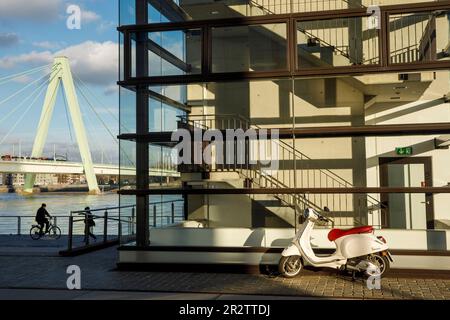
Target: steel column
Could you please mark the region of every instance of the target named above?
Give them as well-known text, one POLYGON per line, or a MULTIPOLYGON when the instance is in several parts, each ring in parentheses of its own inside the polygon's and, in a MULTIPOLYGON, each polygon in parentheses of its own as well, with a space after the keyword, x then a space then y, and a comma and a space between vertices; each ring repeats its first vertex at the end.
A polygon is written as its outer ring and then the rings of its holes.
MULTIPOLYGON (((150 242, 149 225, 149 195, 137 195, 136 198, 136 243, 138 247, 144 247, 148 246, 150 242)), ((142 141, 136 141, 136 170, 137 178, 136 183, 138 189, 149 189, 149 146, 148 142, 142 141)), ((136 134, 148 134, 149 130, 149 108, 148 87, 144 86, 138 86, 136 92, 136 134)), ((149 52, 147 47, 148 39, 147 33, 142 33, 137 35, 136 44, 136 76, 141 77, 145 77, 149 75, 148 66, 149 52)), ((136 25, 148 24, 148 0, 136 0, 136 25)))

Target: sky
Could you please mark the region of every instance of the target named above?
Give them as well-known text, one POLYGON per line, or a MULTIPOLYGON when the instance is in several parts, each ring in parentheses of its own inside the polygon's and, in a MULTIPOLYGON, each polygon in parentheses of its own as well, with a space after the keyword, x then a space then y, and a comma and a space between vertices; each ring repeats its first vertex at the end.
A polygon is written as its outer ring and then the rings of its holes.
MULTIPOLYGON (((107 123, 111 133, 116 136, 118 132, 118 88, 116 84, 118 72, 118 33, 116 29, 118 22, 118 5, 116 0, 0 0, 0 154, 18 152, 20 143, 22 155, 30 155, 42 107, 45 91, 39 95, 44 85, 40 86, 47 77, 48 69, 40 70, 30 75, 17 78, 4 84, 1 79, 9 75, 51 64, 55 56, 64 55, 69 57, 73 74, 86 84, 85 93, 103 122, 107 123), (78 5, 81 9, 81 29, 69 30, 66 23, 70 15, 66 11, 69 5, 78 5), (1 102, 19 90, 12 99, 1 102), (16 111, 9 115, 12 110, 16 111)), ((79 160, 75 137, 68 119, 62 92, 59 91, 57 101, 44 154, 51 157, 55 145, 59 155, 69 154, 71 160, 79 160)), ((117 162, 118 146, 83 98, 79 96, 83 116, 95 162, 100 162, 102 153, 104 162, 117 162)))

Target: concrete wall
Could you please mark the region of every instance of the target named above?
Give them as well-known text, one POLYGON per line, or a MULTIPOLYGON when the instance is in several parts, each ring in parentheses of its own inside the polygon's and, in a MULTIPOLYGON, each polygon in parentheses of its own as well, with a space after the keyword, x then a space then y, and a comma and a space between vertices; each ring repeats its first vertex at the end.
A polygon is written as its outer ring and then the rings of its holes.
MULTIPOLYGON (((252 265, 269 264, 277 265, 281 255, 277 253, 223 252, 200 252, 183 250, 183 246, 198 247, 276 247, 283 248, 287 246, 294 235, 294 229, 247 229, 243 228, 235 229, 228 228, 224 229, 184 229, 174 228, 170 229, 151 229, 151 246, 174 246, 179 247, 179 251, 149 250, 151 251, 119 251, 119 263, 190 263, 197 264, 202 263, 215 264, 248 264, 252 265)), ((387 241, 391 250, 436 250, 435 239, 440 238, 440 249, 447 250, 450 246, 450 231, 428 231, 378 230, 375 235, 382 235, 387 241)), ((394 262, 391 264, 391 268, 412 269, 450 270, 450 256, 393 255, 394 262)), ((332 249, 335 246, 326 239, 327 230, 314 230, 312 237, 312 247, 328 248, 332 249)))

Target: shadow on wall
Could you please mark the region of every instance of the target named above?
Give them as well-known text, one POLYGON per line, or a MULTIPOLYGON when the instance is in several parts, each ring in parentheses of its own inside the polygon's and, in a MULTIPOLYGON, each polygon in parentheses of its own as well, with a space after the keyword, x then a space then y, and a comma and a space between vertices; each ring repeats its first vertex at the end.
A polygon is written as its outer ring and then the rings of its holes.
MULTIPOLYGON (((445 101, 441 98, 430 101, 416 105, 406 109, 393 112, 384 116, 378 117, 376 119, 368 120, 365 125, 375 125, 387 121, 400 117, 407 115, 440 105, 445 101)), ((402 105, 404 104, 394 104, 381 108, 375 105, 367 111, 366 110, 366 115, 369 116, 375 113, 382 112, 402 105)))

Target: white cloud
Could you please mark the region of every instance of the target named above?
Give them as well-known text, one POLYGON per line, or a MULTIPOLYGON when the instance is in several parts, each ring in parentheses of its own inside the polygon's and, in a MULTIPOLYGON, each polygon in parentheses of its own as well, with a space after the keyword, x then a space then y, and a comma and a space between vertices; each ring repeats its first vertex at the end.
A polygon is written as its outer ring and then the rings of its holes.
POLYGON ((17 34, 15 33, 0 33, 0 47, 7 47, 12 46, 18 43, 19 42, 19 38, 17 34))
POLYGON ((51 62, 53 56, 50 51, 45 51, 41 52, 33 51, 32 52, 15 56, 7 56, 0 59, 0 68, 6 69, 10 69, 15 67, 18 65, 22 65, 24 64, 32 66, 45 65, 51 62))
POLYGON ((25 19, 31 21, 46 21, 53 20, 58 18, 58 13, 63 0, 32 0, 34 1, 26 0, 0 0, 0 20, 14 21, 18 19, 25 19))
POLYGON ((92 11, 86 10, 82 10, 81 13, 81 19, 82 23, 90 23, 95 22, 101 20, 101 16, 96 13, 92 11))
POLYGON ((108 86, 110 87, 117 80, 118 64, 118 44, 111 41, 101 42, 87 41, 76 45, 73 45, 55 52, 48 50, 40 52, 35 51, 25 54, 0 58, 0 68, 7 69, 11 69, 19 65, 39 66, 49 64, 52 62, 55 56, 67 56, 70 60, 73 73, 86 83, 108 86))
POLYGON ((106 21, 104 20, 100 22, 97 27, 97 31, 98 33, 102 33, 115 28, 116 24, 117 23, 110 21, 106 21))
POLYGON ((43 49, 58 49, 62 47, 63 45, 63 43, 57 42, 45 41, 41 41, 43 42, 33 42, 33 46, 43 49))
POLYGON ((114 83, 114 84, 109 85, 105 88, 104 93, 106 95, 113 95, 117 93, 118 93, 119 89, 118 85, 114 83))
POLYGON ((117 80, 118 66, 119 62, 118 57, 118 44, 111 41, 107 41, 102 43, 91 41, 87 41, 80 44, 68 47, 55 53, 56 56, 61 55, 67 56, 70 60, 73 73, 79 76, 82 80, 92 84, 105 85, 110 85, 117 80))

